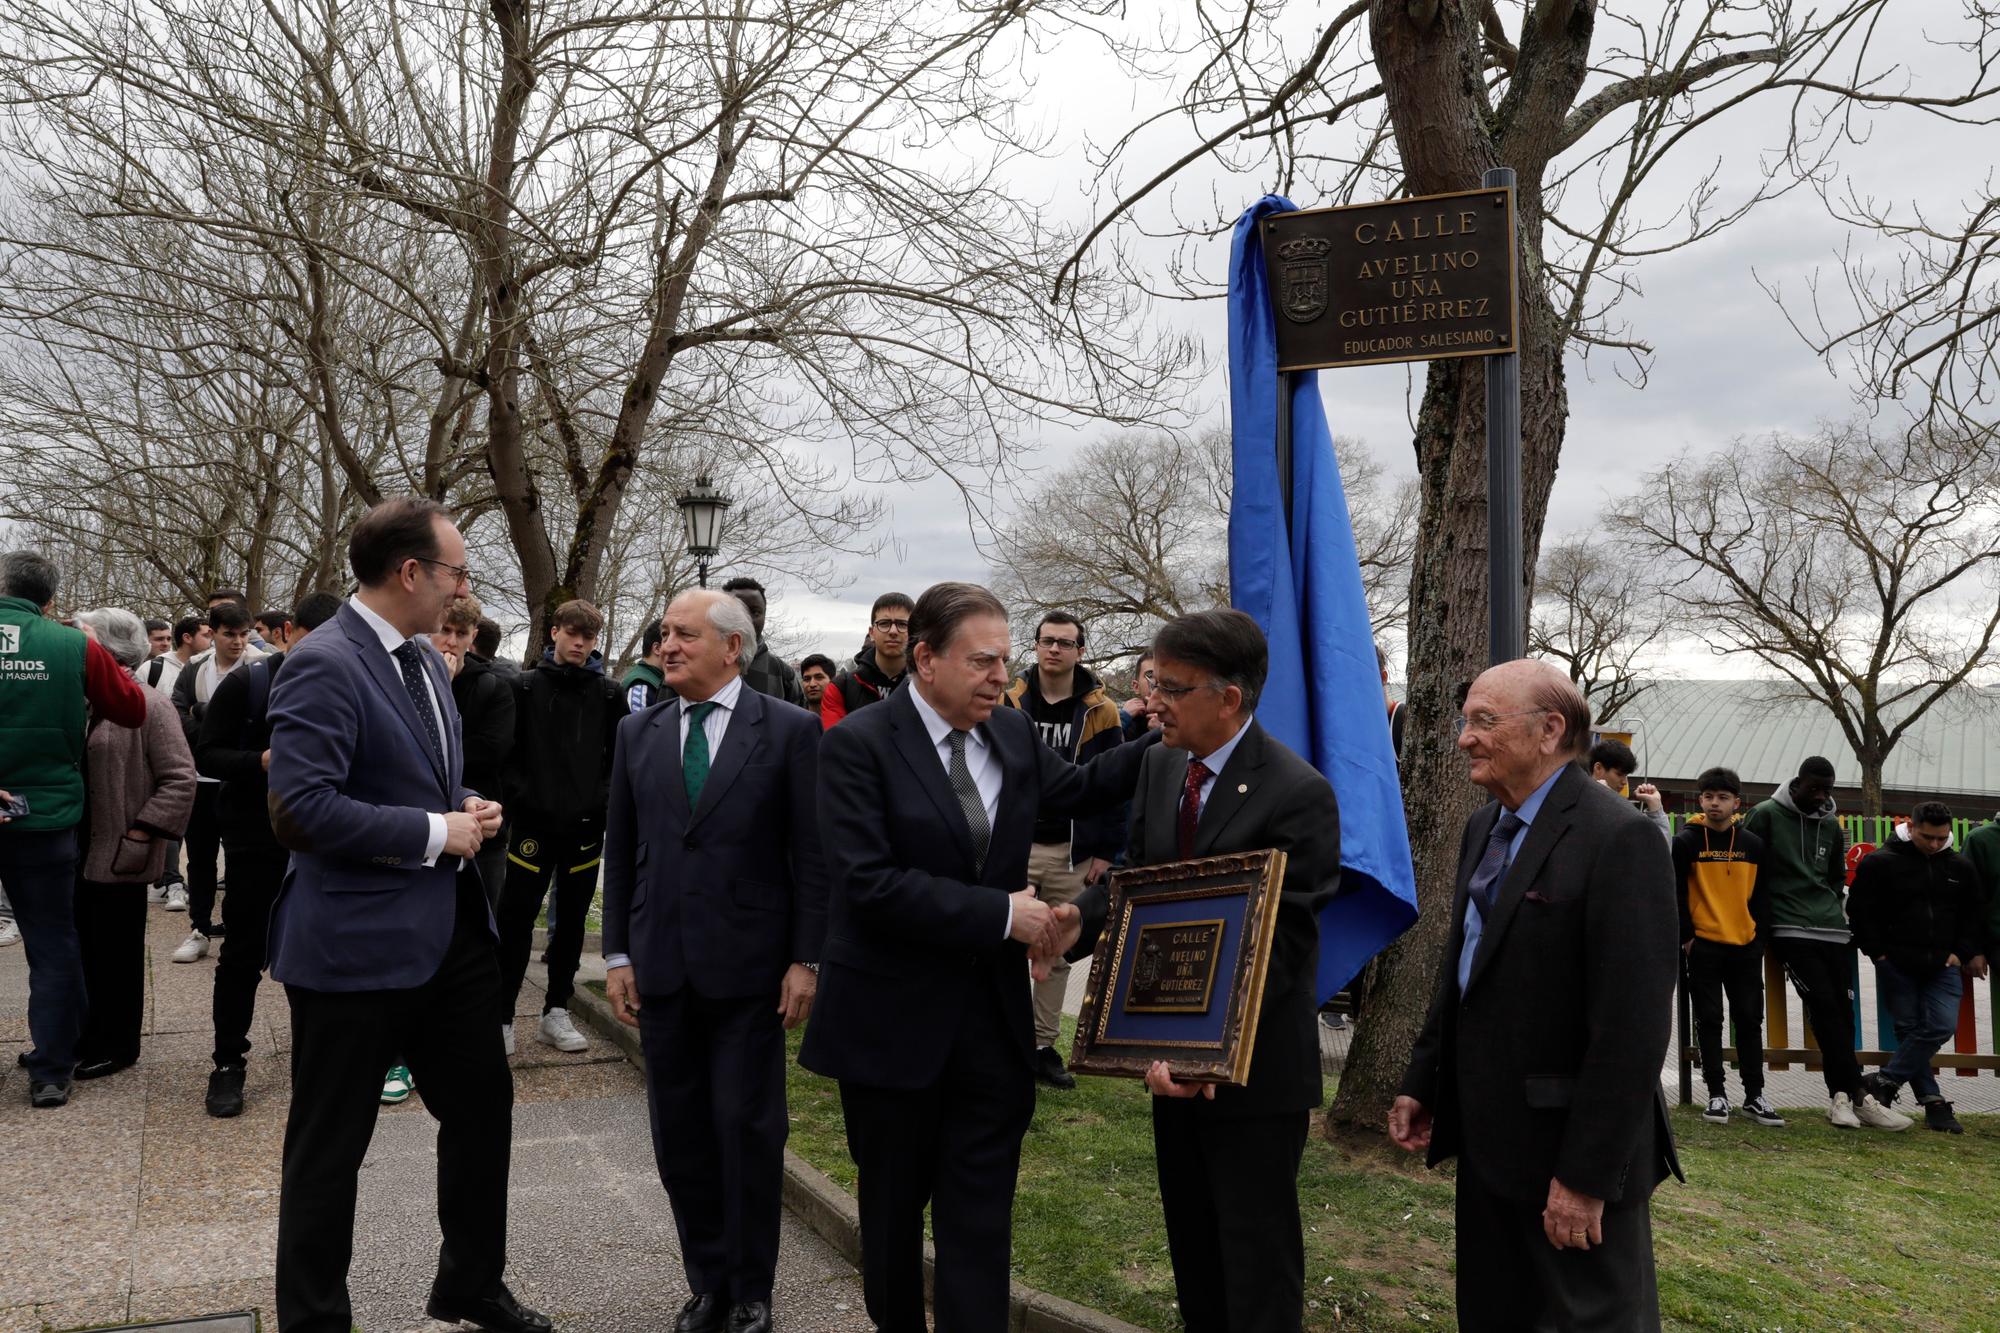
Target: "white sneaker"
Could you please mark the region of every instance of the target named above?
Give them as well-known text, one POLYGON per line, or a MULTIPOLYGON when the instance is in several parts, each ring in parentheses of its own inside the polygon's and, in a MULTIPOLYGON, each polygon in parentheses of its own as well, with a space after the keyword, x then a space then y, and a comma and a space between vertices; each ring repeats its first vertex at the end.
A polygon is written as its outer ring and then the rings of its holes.
POLYGON ((181 886, 170 886, 167 891, 163 910, 170 912, 186 912, 188 908, 188 895, 186 889, 181 886))
POLYGON ((512 1057, 515 1053, 515 1038, 513 1025, 511 1023, 501 1025, 501 1030, 504 1052, 507 1056, 512 1057))
POLYGON ((1701 1114, 1701 1118, 1712 1123, 1725 1124, 1729 1121, 1730 1107, 1726 1096, 1713 1096, 1708 1099, 1705 1110, 1701 1114))
POLYGON ((1850 1097, 1845 1093, 1834 1093, 1831 1098, 1830 1108, 1827 1117, 1832 1126, 1843 1128, 1859 1128, 1861 1123, 1850 1097))
POLYGON ((588 1050, 588 1042, 576 1029, 567 1010, 562 1007, 545 1012, 540 1021, 538 1037, 542 1042, 565 1052, 575 1053, 588 1050))
POLYGON ((1860 1122, 1870 1127, 1890 1131, 1901 1131, 1909 1128, 1912 1122, 1910 1118, 1884 1106, 1872 1095, 1864 1094, 1855 1112, 1860 1122))
POLYGON ((208 937, 199 931, 193 931, 176 949, 171 957, 172 962, 186 964, 193 963, 205 957, 208 952, 210 943, 208 937))
POLYGON ((17 923, 12 919, 0 921, 0 947, 10 946, 20 942, 21 937, 17 923))
POLYGON ((148 904, 163 904, 166 900, 171 886, 157 885, 147 887, 146 898, 148 904))

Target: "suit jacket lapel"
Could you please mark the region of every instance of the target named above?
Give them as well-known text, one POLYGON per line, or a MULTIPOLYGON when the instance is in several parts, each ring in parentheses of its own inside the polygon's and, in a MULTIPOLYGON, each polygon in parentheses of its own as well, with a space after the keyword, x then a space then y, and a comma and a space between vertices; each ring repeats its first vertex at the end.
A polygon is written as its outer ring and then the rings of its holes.
POLYGON ((1178 861, 1178 817, 1181 798, 1185 785, 1189 756, 1184 750, 1170 750, 1166 759, 1153 762, 1154 775, 1152 788, 1143 794, 1150 847, 1146 849, 1149 862, 1156 863, 1178 861))
MULTIPOLYGON (((1253 719, 1214 782, 1197 824, 1194 850, 1197 856, 1209 855, 1222 830, 1245 806, 1258 787, 1257 772, 1263 765, 1263 730, 1253 719)), ((1182 781, 1185 785, 1185 766, 1182 766, 1182 781)))
POLYGON ((407 727, 418 750, 429 763, 434 775, 442 786, 445 780, 432 749, 427 731, 415 710, 415 704, 402 676, 400 667, 384 649, 373 628, 349 606, 342 604, 339 615, 360 659, 407 727))
POLYGON ((666 803, 678 827, 685 828, 690 821, 691 815, 687 799, 680 737, 682 702, 676 697, 655 713, 649 728, 657 737, 658 746, 664 753, 657 760, 664 782, 666 803))
MULTIPOLYGON (((739 690, 736 707, 716 754, 712 756, 710 772, 703 786, 699 803, 692 813, 689 824, 697 822, 719 804, 751 755, 762 745, 762 727, 764 720, 763 698, 746 683, 739 690)), ((683 778, 682 795, 685 801, 685 782, 683 778)))
POLYGON ((968 866, 975 862, 970 832, 938 752, 906 691, 914 686, 906 686, 893 692, 881 706, 889 708, 896 748, 917 781, 917 786, 927 794, 950 830, 968 866))
POLYGON ((1476 984, 1516 914, 1520 901, 1552 850, 1570 826, 1579 781, 1588 781, 1573 764, 1565 768, 1544 800, 1500 886, 1494 910, 1484 925, 1467 984, 1468 992, 1476 984))

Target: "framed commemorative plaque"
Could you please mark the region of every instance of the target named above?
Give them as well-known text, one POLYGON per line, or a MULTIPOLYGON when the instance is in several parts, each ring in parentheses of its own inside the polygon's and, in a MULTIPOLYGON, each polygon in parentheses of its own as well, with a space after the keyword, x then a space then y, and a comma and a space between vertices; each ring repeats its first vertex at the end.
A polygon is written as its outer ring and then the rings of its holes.
POLYGON ((1248 1080, 1286 857, 1281 850, 1263 850, 1114 871, 1111 877, 1106 922, 1095 949, 1070 1063, 1073 1072, 1141 1078, 1154 1061, 1166 1061, 1175 1080, 1240 1085, 1248 1080))

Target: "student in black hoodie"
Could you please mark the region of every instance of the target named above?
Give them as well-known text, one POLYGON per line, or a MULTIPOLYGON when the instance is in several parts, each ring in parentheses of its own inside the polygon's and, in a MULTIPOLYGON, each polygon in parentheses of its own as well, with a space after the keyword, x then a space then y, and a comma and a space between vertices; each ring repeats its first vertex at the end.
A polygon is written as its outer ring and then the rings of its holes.
POLYGON ((1929 1066, 1931 1058, 1956 1031, 1963 985, 1962 967, 1982 969, 1982 896, 1972 864, 1952 848, 1952 813, 1942 802, 1930 801, 1918 805, 1885 846, 1860 860, 1847 899, 1854 945, 1874 961, 1883 1004, 1891 1016, 1898 1046, 1888 1064, 1864 1080, 1868 1092, 1885 1107, 1892 1107, 1904 1085, 1909 1085, 1924 1109, 1927 1127, 1940 1132, 1964 1133, 1929 1066))
MULTIPOLYGON (((205 706, 196 739, 195 758, 199 774, 219 781, 215 809, 230 888, 222 900, 224 931, 212 991, 213 1066, 205 1096, 207 1114, 221 1119, 238 1115, 242 1108, 255 995, 264 968, 271 912, 286 872, 289 854, 272 834, 267 805, 270 732, 268 705, 271 689, 286 661, 285 651, 278 651, 222 676, 205 706)), ((341 599, 327 592, 305 596, 292 612, 278 648, 288 651, 338 612, 341 599)))
POLYGON ((588 1042, 576 1031, 567 1009, 579 963, 587 914, 596 890, 616 728, 627 714, 623 692, 604 675, 602 655, 594 649, 604 624, 600 612, 587 601, 574 600, 558 606, 550 626, 551 645, 535 668, 522 674, 515 686, 516 742, 507 769, 505 805, 509 822, 507 869, 498 912, 503 1040, 508 1053, 514 1052, 513 1015, 530 953, 535 922, 552 878, 556 888, 549 912, 548 988, 538 1036, 545 1043, 570 1053, 585 1050, 588 1042))
MULTIPOLYGON (((430 636, 451 671, 453 696, 462 724, 464 786, 491 800, 504 800, 506 766, 516 741, 515 691, 507 678, 494 670, 492 660, 475 649, 483 608, 475 596, 468 594, 456 598, 446 608, 441 629, 430 636)), ((490 906, 497 910, 506 871, 507 838, 504 830, 483 842, 475 861, 490 906)))
POLYGON ((886 698, 904 678, 908 663, 910 620, 915 603, 903 593, 883 593, 873 603, 867 640, 849 668, 842 671, 823 692, 820 709, 823 728, 830 729, 850 713, 886 698))

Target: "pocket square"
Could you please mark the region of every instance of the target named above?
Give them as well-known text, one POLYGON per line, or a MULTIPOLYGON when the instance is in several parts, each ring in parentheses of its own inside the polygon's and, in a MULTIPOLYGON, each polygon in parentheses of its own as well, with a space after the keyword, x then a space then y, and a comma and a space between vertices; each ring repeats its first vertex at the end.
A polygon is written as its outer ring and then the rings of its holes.
POLYGON ((1543 903, 1550 903, 1554 901, 1538 890, 1530 889, 1524 893, 1523 900, 1528 902, 1543 903))

